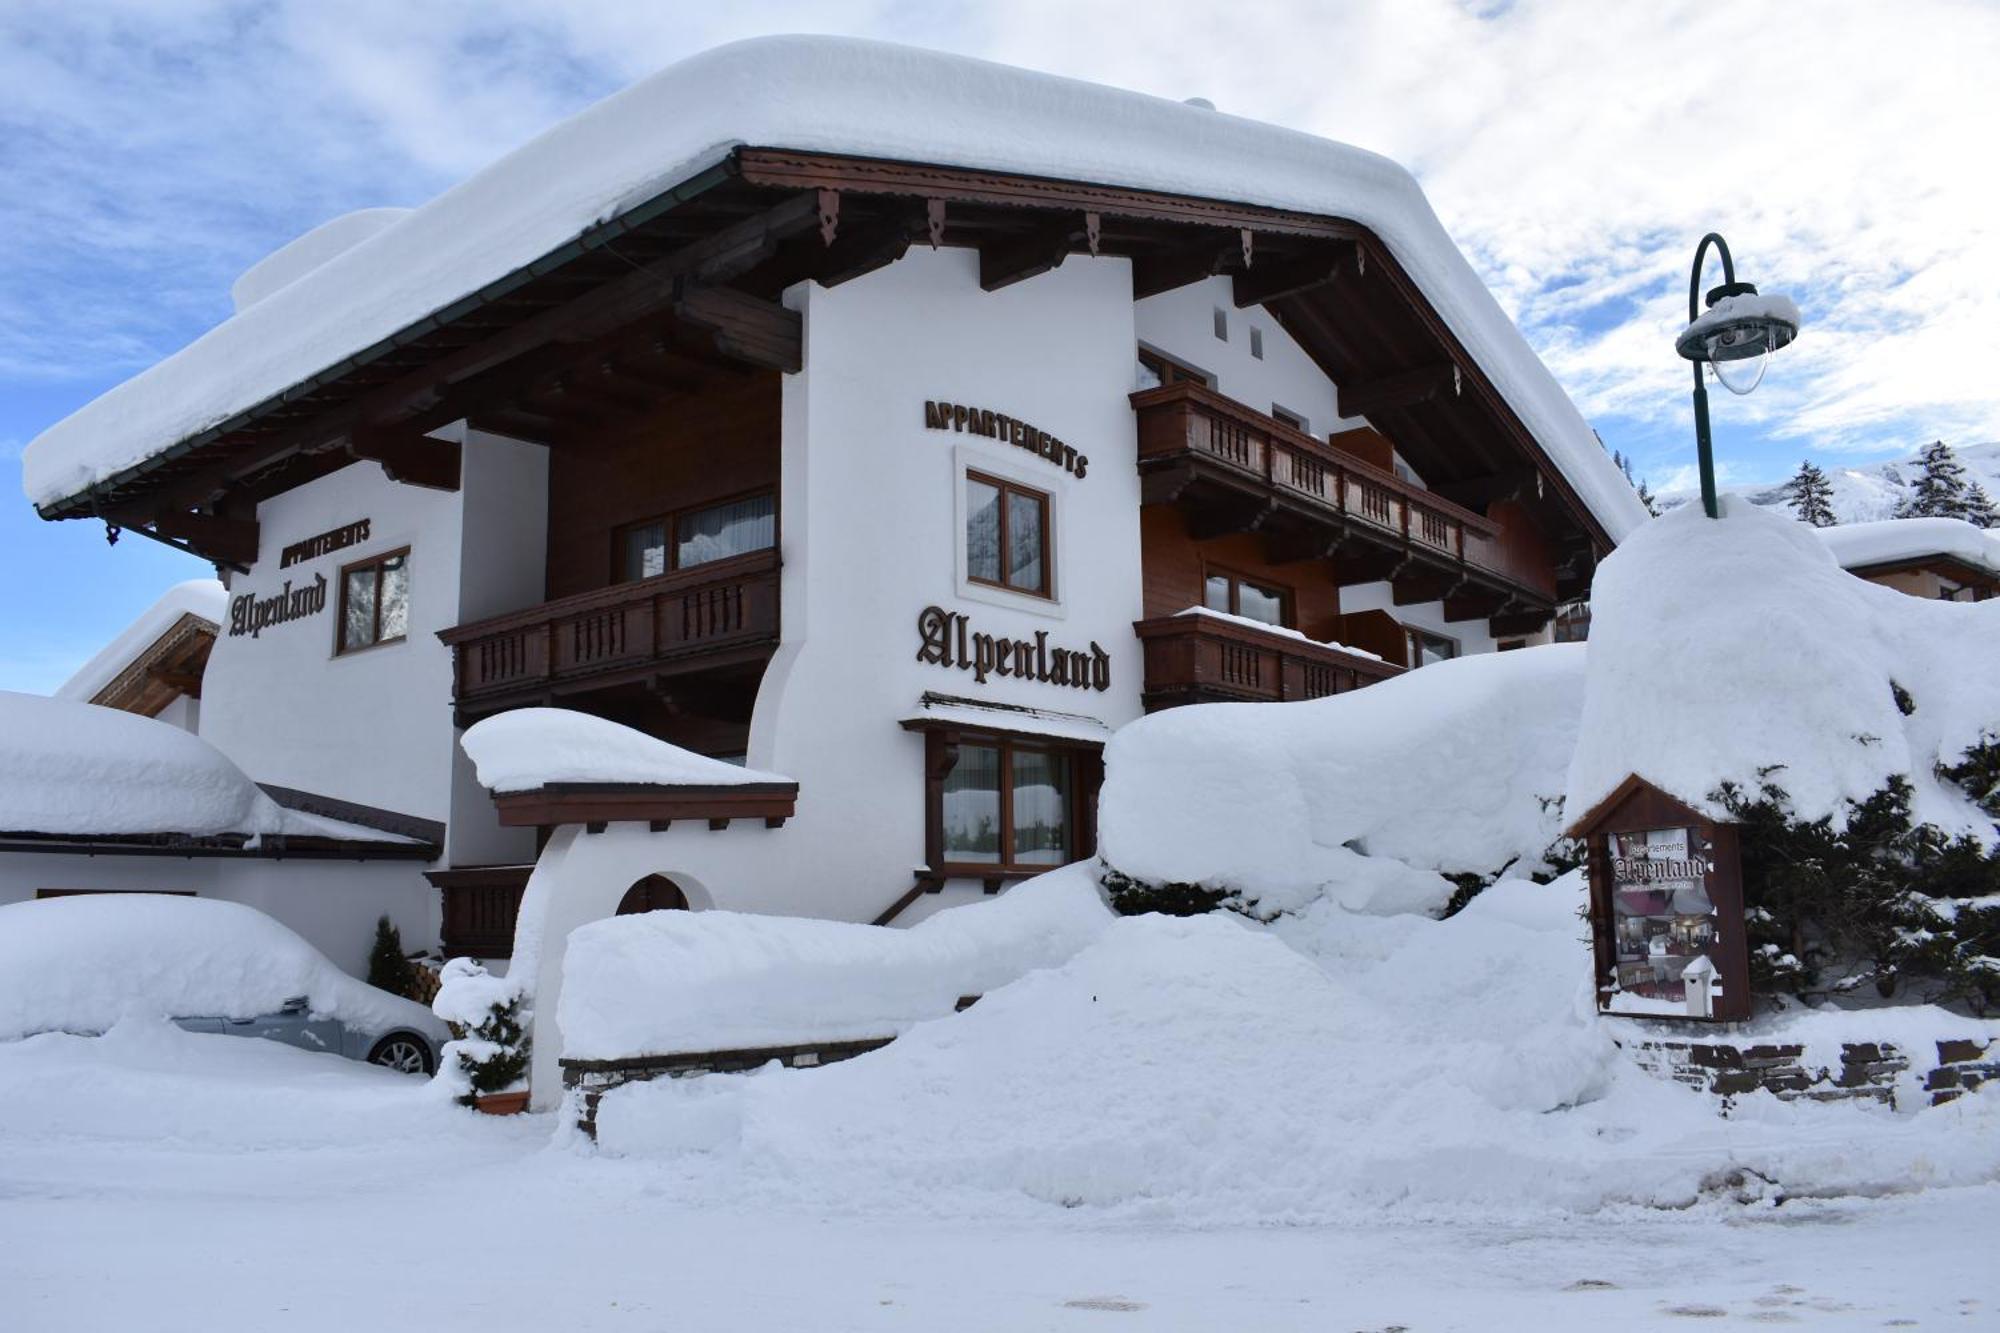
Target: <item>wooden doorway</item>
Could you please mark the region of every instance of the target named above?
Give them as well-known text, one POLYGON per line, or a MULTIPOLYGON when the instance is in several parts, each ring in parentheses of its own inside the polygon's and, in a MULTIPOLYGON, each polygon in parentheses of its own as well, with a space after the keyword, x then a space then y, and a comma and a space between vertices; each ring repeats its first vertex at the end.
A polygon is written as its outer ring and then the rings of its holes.
POLYGON ((689 902, 684 892, 669 877, 654 874, 645 876, 633 884, 620 900, 615 915, 637 914, 657 910, 688 910, 689 902))

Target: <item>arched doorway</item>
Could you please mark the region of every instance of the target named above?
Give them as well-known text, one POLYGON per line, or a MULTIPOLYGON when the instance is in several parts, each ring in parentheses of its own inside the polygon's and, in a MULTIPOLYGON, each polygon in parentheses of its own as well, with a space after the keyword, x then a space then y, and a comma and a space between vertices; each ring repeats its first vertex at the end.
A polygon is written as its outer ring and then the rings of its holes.
POLYGON ((687 896, 673 880, 661 874, 649 874, 634 882, 620 900, 614 915, 635 914, 658 910, 688 910, 690 905, 687 896))

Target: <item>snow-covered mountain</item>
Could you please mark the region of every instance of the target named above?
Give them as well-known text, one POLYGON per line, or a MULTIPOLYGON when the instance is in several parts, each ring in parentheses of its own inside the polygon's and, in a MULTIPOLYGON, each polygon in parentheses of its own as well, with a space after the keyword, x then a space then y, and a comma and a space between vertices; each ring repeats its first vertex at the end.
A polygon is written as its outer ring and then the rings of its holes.
MULTIPOLYGON (((1825 472, 1832 487, 1832 507, 1841 524, 1892 518, 1897 505, 1910 493, 1920 470, 1914 453, 1905 459, 1856 467, 1841 467, 1825 458, 1815 459, 1825 472)), ((1954 448, 1955 456, 1964 467, 1968 481, 1981 484, 1989 495, 2000 501, 2000 440, 1954 448)), ((1728 486, 1723 490, 1744 496, 1761 507, 1782 507, 1788 503, 1782 483, 1753 487, 1728 486)), ((1663 511, 1697 498, 1697 491, 1675 491, 1658 497, 1663 511)))

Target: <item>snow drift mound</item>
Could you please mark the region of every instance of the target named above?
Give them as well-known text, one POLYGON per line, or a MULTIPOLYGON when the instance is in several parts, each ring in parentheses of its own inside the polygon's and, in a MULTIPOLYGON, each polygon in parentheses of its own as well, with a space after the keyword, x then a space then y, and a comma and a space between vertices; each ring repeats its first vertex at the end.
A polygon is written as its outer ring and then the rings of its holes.
POLYGON ((1223 704, 1186 707, 1151 715, 1119 730, 1108 746, 1099 814, 1101 856, 1120 873, 1153 883, 1194 883, 1237 891, 1270 910, 1296 909, 1330 884, 1344 885, 1349 905, 1407 910, 1449 893, 1451 884, 1421 870, 1493 874, 1512 861, 1535 867, 1564 826, 1558 803, 1577 736, 1585 653, 1581 645, 1554 645, 1443 662, 1355 692, 1294 704, 1223 704))
POLYGON ((1060 965, 1101 934, 1112 919, 1087 868, 1078 864, 1021 884, 999 899, 947 909, 904 931, 842 922, 733 913, 661 911, 599 920, 571 932, 558 1011, 565 1057, 595 1059, 894 1036, 920 1020, 950 1015, 960 998, 1004 986, 1032 969, 1060 965))
POLYGON ((605 1095, 598 1110, 599 1151, 660 1162, 677 1197, 742 1205, 748 1198, 834 1211, 1046 1216, 1051 1205, 1197 1224, 1378 1218, 1386 1205, 1402 1216, 1532 1216, 1622 1203, 1680 1206, 1701 1198, 1716 1172, 1753 1168, 1795 1190, 1903 1189, 1916 1180, 1991 1178, 2000 1167, 2000 1098, 1979 1097, 1910 1116, 1749 1098, 1735 1120, 1717 1118, 1713 1100, 1630 1067, 1588 1007, 1587 952, 1579 939, 1580 875, 1549 885, 1503 881, 1451 919, 1352 916, 1325 902, 1271 930, 1230 915, 1120 918, 1064 966, 1031 973, 958 1015, 920 1024, 886 1048, 834 1066, 632 1084, 605 1095))
POLYGON ((2000 601, 1972 604, 1927 601, 1847 575, 1813 528, 1726 496, 1719 521, 1690 505, 1644 525, 1597 570, 1580 739, 1566 784, 1568 813, 1580 818, 1634 772, 1707 814, 1726 815, 1708 796, 1726 778, 1754 793, 1764 770, 1788 792, 1797 818, 1844 821, 1848 802, 1865 800, 1896 776, 1910 781, 1915 819, 1991 843, 1994 823, 1936 769, 1957 762, 1985 731, 2000 729, 2000 601), (1896 694, 1899 687, 1913 709, 1905 716, 1896 694))
POLYGON ((311 1012, 364 1028, 410 1027, 431 1034, 438 1026, 424 1007, 370 987, 348 975, 287 928, 255 909, 222 900, 143 894, 103 894, 65 897, 0 906, 0 1041, 42 1032, 101 1033, 126 1018, 216 1017, 245 1019, 278 1011, 287 998, 307 996, 311 1012))

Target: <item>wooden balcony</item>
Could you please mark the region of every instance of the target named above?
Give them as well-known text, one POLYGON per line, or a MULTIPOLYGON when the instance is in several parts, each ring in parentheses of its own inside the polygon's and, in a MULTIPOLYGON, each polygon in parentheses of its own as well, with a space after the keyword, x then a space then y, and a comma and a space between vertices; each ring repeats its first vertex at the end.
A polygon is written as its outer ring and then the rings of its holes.
POLYGON ((1197 539, 1253 531, 1267 535, 1275 562, 1326 557, 1337 560, 1336 576, 1344 584, 1400 580, 1398 602, 1457 598, 1471 616, 1552 609, 1554 592, 1507 550, 1500 525, 1373 464, 1197 384, 1182 382, 1133 393, 1145 504, 1178 503, 1190 513, 1190 531, 1197 539))
POLYGON ((1134 629, 1142 642, 1145 670, 1143 701, 1148 711, 1189 703, 1228 701, 1280 702, 1312 699, 1345 692, 1401 674, 1403 667, 1306 639, 1288 632, 1252 626, 1231 618, 1194 613, 1163 617, 1136 623, 1134 629))
POLYGON ((454 653, 454 706, 461 723, 511 707, 554 702, 566 695, 724 667, 762 663, 776 647, 779 628, 778 560, 776 551, 762 551, 634 582, 619 584, 439 632, 454 653))

